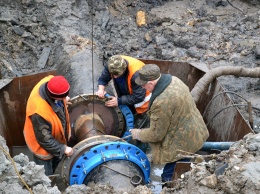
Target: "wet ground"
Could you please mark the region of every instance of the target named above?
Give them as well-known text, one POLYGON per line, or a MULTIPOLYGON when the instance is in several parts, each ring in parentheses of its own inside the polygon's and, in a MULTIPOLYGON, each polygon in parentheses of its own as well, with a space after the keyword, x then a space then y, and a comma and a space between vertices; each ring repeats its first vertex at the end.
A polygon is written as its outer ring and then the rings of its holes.
POLYGON ((164 166, 165 165, 152 165, 151 168, 151 174, 150 179, 151 177, 151 182, 148 186, 154 194, 160 194, 160 193, 162 189, 162 185, 161 178, 162 170, 164 166))

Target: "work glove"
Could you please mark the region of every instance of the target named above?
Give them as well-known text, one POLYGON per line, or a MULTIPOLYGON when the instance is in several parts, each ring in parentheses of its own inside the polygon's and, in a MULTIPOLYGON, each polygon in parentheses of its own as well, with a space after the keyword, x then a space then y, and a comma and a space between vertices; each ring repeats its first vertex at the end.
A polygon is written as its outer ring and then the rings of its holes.
POLYGON ((140 140, 140 131, 142 130, 138 129, 131 129, 128 131, 130 131, 132 135, 132 139, 135 139, 140 140))

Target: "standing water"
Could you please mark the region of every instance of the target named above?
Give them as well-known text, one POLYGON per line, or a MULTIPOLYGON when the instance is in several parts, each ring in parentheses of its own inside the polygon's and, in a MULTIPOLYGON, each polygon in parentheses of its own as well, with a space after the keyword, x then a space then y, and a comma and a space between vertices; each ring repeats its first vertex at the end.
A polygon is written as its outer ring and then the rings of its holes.
POLYGON ((162 172, 164 165, 158 164, 160 165, 156 165, 152 164, 151 167, 151 173, 150 175, 151 183, 148 184, 148 188, 150 188, 152 190, 153 194, 160 194, 161 190, 162 190, 161 177, 162 172))

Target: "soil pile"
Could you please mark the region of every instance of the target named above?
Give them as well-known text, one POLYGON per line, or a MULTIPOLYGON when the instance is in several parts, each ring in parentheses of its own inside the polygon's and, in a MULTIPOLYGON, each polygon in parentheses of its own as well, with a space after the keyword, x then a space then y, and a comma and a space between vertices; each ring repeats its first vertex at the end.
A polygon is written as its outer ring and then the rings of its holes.
POLYGON ((0 154, 0 193, 7 193, 11 194, 16 193, 25 194, 32 193, 40 193, 57 194, 61 193, 57 186, 51 187, 51 181, 45 174, 44 167, 35 164, 35 162, 30 162, 28 157, 22 153, 12 158, 9 154, 9 150, 7 146, 4 138, 0 135, 0 147, 1 145, 0 154))

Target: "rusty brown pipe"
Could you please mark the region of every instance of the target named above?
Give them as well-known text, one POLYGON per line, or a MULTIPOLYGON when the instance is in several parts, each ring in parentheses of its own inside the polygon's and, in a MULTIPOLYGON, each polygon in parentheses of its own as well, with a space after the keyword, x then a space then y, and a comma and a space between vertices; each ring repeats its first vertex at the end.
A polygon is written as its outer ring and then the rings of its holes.
POLYGON ((91 114, 87 114, 81 115, 76 119, 74 127, 75 133, 77 138, 79 142, 90 137, 96 136, 99 135, 106 135, 104 124, 101 118, 101 117, 94 113, 95 114, 89 113, 91 114))

